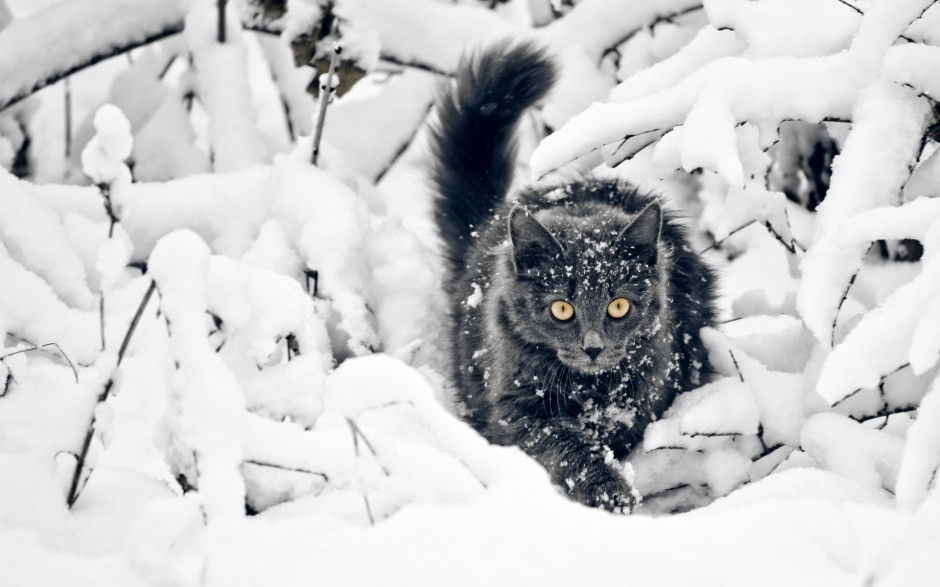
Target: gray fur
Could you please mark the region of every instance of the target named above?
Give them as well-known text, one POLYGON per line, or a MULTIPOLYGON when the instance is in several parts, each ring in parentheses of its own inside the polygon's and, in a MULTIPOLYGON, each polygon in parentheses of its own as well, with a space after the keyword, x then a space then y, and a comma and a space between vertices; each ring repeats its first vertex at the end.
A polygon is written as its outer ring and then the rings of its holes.
MULTIPOLYGON (((689 247, 684 230, 656 198, 621 182, 588 177, 556 186, 525 188, 510 202, 501 193, 488 213, 474 215, 486 221, 453 235, 454 220, 440 223, 443 240, 460 239, 444 285, 450 301, 451 376, 463 417, 492 442, 519 446, 545 466, 554 482, 576 501, 614 511, 629 511, 636 503, 636 494, 620 472, 620 462, 641 439, 647 425, 661 416, 677 394, 703 383, 710 370, 698 330, 714 323, 714 290, 712 273, 689 247), (576 308, 574 318, 562 322, 553 317, 549 308, 554 300, 566 300, 576 308), (607 315, 608 303, 621 296, 633 304, 628 314, 619 320, 607 315)), ((449 189, 458 181, 439 182, 438 218, 457 218, 450 208, 471 206, 462 192, 449 189)), ((449 141, 447 129, 460 126, 445 118, 436 136, 439 143, 449 141)), ((438 174, 461 174, 461 169, 439 165, 438 174)), ((456 107, 447 116, 468 116, 456 107)), ((498 88, 486 88, 488 95, 499 96, 498 88)))

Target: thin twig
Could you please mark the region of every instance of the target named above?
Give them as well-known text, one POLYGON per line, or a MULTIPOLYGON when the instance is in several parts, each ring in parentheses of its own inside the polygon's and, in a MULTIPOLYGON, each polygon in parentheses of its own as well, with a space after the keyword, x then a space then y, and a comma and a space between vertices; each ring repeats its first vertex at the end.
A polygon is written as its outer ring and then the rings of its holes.
POLYGON ((323 130, 325 122, 327 108, 334 91, 333 80, 342 50, 342 47, 338 42, 333 44, 333 55, 326 78, 325 87, 320 87, 320 107, 315 131, 311 162, 314 166, 318 164, 318 159, 323 130))
POLYGON ((362 496, 365 506, 365 507, 369 520, 371 526, 375 526, 375 521, 368 498, 364 493, 362 496))
POLYGON ((319 273, 317 270, 309 269, 304 269, 304 274, 307 293, 314 297, 318 297, 319 283, 319 273))
POLYGON ((730 355, 741 382, 746 382, 741 371, 739 365, 733 352, 730 348, 729 350, 729 355, 730 355))
POLYGON ((717 240, 711 245, 700 251, 699 250, 699 255, 721 246, 727 239, 739 232, 756 223, 758 221, 755 219, 750 221, 728 233, 724 238, 717 240))
POLYGON ((146 306, 156 289, 156 282, 152 280, 135 314, 122 342, 118 355, 118 365, 119 365, 126 351, 133 334, 136 329, 144 311, 146 306))
MULTIPOLYGON (((832 404, 833 409, 844 402, 867 388, 857 388, 839 400, 832 404)), ((910 363, 904 363, 888 373, 880 376, 879 383, 884 382, 886 378, 910 366, 910 363)))
POLYGON ((1 361, 0 361, 4 366, 6 370, 6 376, 4 379, 4 383, 2 391, 0 391, 0 398, 5 397, 9 392, 12 386, 16 384, 16 380, 10 367, 1 361))
MULTIPOLYGON (((67 501, 69 509, 73 506, 79 495, 79 486, 85 462, 95 431, 96 417, 93 411, 91 422, 88 426, 70 486, 67 501)), ((148 302, 156 289, 156 282, 152 280, 129 326, 117 355, 116 367, 120 366, 131 339, 137 327, 148 302)), ((115 383, 113 372, 98 397, 96 406, 107 400, 115 383)))
POLYGON ((379 459, 378 453, 374 447, 353 419, 347 418, 347 422, 353 432, 354 445, 357 457, 359 455, 358 448, 358 442, 357 438, 361 438, 365 446, 366 446, 376 459, 376 461, 386 476, 391 476, 390 472, 379 459))
POLYGON ((609 54, 617 52, 617 48, 629 40, 642 30, 651 29, 658 24, 666 22, 671 22, 676 18, 683 16, 702 9, 704 5, 700 4, 664 15, 657 15, 652 21, 643 23, 640 26, 628 31, 617 40, 613 42, 611 46, 604 50, 601 55, 601 60, 609 54))
POLYGON ((71 159, 72 147, 72 92, 70 78, 65 78, 63 85, 64 93, 64 140, 65 146, 64 151, 66 160, 71 159))
MULTIPOLYGON (((861 264, 858 269, 853 274, 849 280, 837 306, 835 315, 833 319, 830 342, 831 347, 835 347, 835 342, 836 330, 841 309, 847 299, 849 292, 861 270, 861 264)), ((867 257, 875 243, 872 243, 866 251, 865 256, 867 257)))
POLYGON ((72 371, 77 384, 79 380, 79 374, 74 364, 68 356, 57 343, 53 342, 40 345, 31 347, 31 348, 20 349, 6 354, 0 357, 0 361, 8 357, 23 353, 41 350, 45 350, 46 347, 54 346, 58 351, 58 352, 67 362, 72 371))
MULTIPOLYGON (((854 11, 861 16, 864 17, 865 13, 859 8, 850 3, 846 0, 835 0, 838 2, 854 11)), ((908 42, 915 42, 913 39, 902 34, 898 37, 908 42)), ((908 26, 914 22, 913 20, 908 26)), ((920 17, 918 15, 918 20, 920 17)))
POLYGON ((390 170, 400 159, 407 151, 414 141, 420 131, 424 126, 428 116, 433 109, 433 104, 429 104, 420 123, 415 128, 409 137, 403 143, 388 163, 374 178, 373 183, 378 184, 390 170))
POLYGON ((105 297, 104 292, 101 292, 99 296, 99 316, 100 338, 101 351, 104 352, 106 349, 105 320, 105 297))
POLYGON ((314 471, 293 467, 291 467, 262 462, 254 460, 246 460, 244 464, 248 464, 263 467, 304 474, 322 477, 324 481, 329 481, 329 478, 327 474, 320 472, 314 471))
MULTIPOLYGON (((739 232, 749 227, 754 224, 759 223, 764 226, 767 231, 791 254, 795 254, 797 246, 803 251, 807 250, 795 240, 791 238, 791 242, 789 245, 778 232, 774 229, 769 221, 761 221, 756 218, 746 223, 731 231, 723 238, 715 241, 715 242, 699 252, 699 255, 721 246, 727 240, 739 232)), ((786 220, 789 222, 788 215, 786 220)))
POLYGON ((217 0, 218 4, 217 3, 218 8, 217 39, 218 43, 223 44, 226 42, 226 0, 217 0))

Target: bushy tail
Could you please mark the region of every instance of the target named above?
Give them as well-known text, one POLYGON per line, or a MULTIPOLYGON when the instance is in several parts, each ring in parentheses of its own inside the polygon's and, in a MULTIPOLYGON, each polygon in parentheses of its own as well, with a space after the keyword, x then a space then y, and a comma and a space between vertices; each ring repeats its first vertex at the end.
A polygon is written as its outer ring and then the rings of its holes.
POLYGON ((446 247, 445 252, 452 267, 462 267, 472 231, 477 229, 506 195, 512 181, 516 147, 513 136, 515 128, 524 111, 546 95, 557 77, 554 63, 545 52, 531 42, 504 42, 462 61, 456 76, 456 84, 448 89, 438 100, 438 121, 433 130, 432 147, 434 152, 433 179, 438 192, 435 204, 436 220, 446 247))

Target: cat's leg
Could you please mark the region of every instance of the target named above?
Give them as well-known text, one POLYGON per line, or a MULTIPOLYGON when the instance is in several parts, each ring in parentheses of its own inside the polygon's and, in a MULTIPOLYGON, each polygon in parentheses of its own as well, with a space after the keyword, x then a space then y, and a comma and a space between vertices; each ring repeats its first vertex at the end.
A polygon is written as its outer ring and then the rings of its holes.
POLYGON ((517 445, 546 468, 553 483, 557 485, 573 499, 586 505, 620 513, 628 513, 637 505, 638 495, 616 467, 616 463, 609 452, 587 440, 574 421, 567 417, 543 418, 526 417, 520 420, 510 421, 503 419, 498 423, 504 443, 517 445))

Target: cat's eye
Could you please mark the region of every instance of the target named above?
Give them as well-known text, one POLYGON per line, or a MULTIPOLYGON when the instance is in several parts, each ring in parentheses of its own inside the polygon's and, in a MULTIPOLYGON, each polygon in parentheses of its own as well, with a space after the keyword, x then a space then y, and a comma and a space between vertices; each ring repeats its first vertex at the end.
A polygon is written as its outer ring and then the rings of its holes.
POLYGON ((617 298, 610 302, 607 308, 607 312, 612 318, 619 319, 627 315, 631 306, 630 302, 624 298, 617 298))
POLYGON ((554 318, 561 321, 567 321, 574 317, 574 307, 569 303, 562 300, 557 300, 550 305, 550 312, 554 318))

